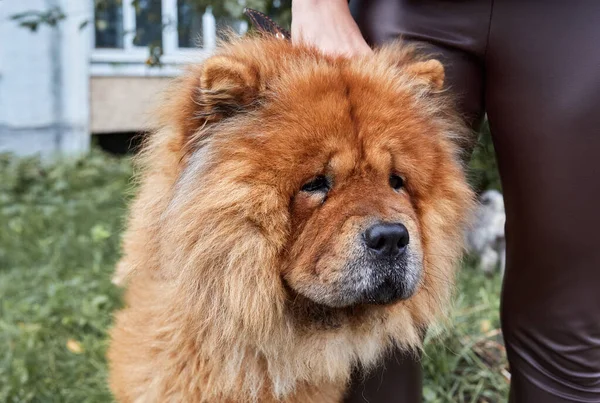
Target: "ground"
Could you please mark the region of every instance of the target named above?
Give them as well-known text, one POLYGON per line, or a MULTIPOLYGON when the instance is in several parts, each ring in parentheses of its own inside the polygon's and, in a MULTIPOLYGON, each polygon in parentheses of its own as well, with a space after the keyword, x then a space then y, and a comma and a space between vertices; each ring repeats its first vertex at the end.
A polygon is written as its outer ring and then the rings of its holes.
MULTIPOLYGON (((0 402, 110 402, 111 397, 106 385, 106 365, 107 329, 111 326, 112 312, 121 305, 121 292, 111 284, 110 277, 119 255, 119 244, 127 204, 134 190, 131 180, 131 161, 128 157, 116 158, 94 151, 84 158, 43 164, 35 158, 21 159, 0 154, 0 402)), ((455 306, 450 324, 430 331, 423 359, 426 402, 505 402, 509 379, 499 329, 499 277, 486 277, 465 264, 460 276, 455 306)))

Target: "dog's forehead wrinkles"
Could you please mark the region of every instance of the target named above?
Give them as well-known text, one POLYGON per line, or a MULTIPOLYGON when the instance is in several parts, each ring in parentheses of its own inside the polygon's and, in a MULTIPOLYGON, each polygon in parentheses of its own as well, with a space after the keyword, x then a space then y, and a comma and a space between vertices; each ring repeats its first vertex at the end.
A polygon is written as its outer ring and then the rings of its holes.
MULTIPOLYGON (((356 152, 356 168, 363 172, 373 170, 382 172, 389 171, 394 164, 392 151, 389 144, 385 144, 386 133, 390 130, 390 122, 381 122, 379 114, 383 110, 388 110, 390 106, 386 105, 378 86, 373 84, 369 77, 361 76, 357 77, 347 73, 344 77, 345 85, 345 96, 347 104, 347 112, 353 131, 354 148, 356 152), (365 102, 365 94, 372 96, 372 102, 365 102)), ((396 123, 402 119, 402 114, 397 114, 396 123)))
MULTIPOLYGON (((359 122, 357 121, 357 117, 355 113, 355 106, 353 102, 351 91, 351 86, 349 82, 348 83, 348 78, 341 74, 343 80, 345 84, 345 96, 347 104, 347 113, 350 120, 353 131, 354 137, 357 138, 359 137, 359 122)), ((359 149, 359 154, 362 154, 362 150, 359 149)))
POLYGON ((388 150, 379 150, 380 154, 373 162, 372 157, 373 153, 367 153, 366 151, 369 147, 369 134, 364 131, 363 125, 368 125, 368 122, 363 122, 357 113, 357 109, 363 100, 360 96, 360 91, 353 87, 358 86, 362 87, 369 86, 359 80, 357 85, 357 78, 351 76, 340 67, 337 73, 344 83, 343 92, 344 106, 340 105, 340 109, 344 108, 346 109, 341 111, 346 121, 344 125, 348 125, 350 133, 346 132, 344 137, 346 138, 345 146, 330 155, 328 161, 328 166, 334 173, 345 177, 353 175, 363 177, 365 176, 365 172, 374 170, 379 171, 384 171, 389 169, 391 157, 388 150))

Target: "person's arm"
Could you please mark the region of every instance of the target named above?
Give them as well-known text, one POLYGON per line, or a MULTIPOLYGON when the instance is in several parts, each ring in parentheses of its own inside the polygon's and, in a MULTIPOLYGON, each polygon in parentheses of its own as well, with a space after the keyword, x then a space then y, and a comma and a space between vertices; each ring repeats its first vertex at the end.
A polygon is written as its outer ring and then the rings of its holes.
POLYGON ((364 39, 357 25, 351 16, 347 0, 292 0, 292 42, 297 43, 306 43, 314 45, 326 53, 351 55, 358 55, 371 53, 371 49, 364 39))

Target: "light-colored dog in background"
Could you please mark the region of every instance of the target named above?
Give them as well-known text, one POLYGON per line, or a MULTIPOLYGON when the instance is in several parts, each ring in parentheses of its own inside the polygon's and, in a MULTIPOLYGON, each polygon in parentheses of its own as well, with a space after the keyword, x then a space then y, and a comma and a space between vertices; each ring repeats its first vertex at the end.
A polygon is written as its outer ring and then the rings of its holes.
POLYGON ((480 198, 480 205, 475 214, 472 228, 467 235, 467 246, 470 253, 477 257, 477 265, 480 270, 487 274, 492 274, 499 266, 501 273, 504 273, 506 256, 505 225, 506 218, 503 197, 501 193, 495 190, 490 190, 483 193, 480 198))

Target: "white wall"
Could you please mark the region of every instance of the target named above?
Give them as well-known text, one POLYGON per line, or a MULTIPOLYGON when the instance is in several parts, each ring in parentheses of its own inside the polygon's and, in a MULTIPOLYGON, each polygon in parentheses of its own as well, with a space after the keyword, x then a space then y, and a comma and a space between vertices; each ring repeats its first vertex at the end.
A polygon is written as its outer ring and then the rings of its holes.
POLYGON ((91 0, 10 0, 0 2, 0 151, 12 151, 22 155, 40 153, 48 156, 57 153, 79 153, 89 149, 89 62, 91 47, 91 35, 92 23, 82 30, 78 28, 82 21, 92 17, 93 4, 91 0), (57 29, 42 25, 35 33, 19 26, 15 21, 7 21, 11 15, 29 10, 46 10, 53 6, 60 6, 68 17, 59 23, 57 29))

